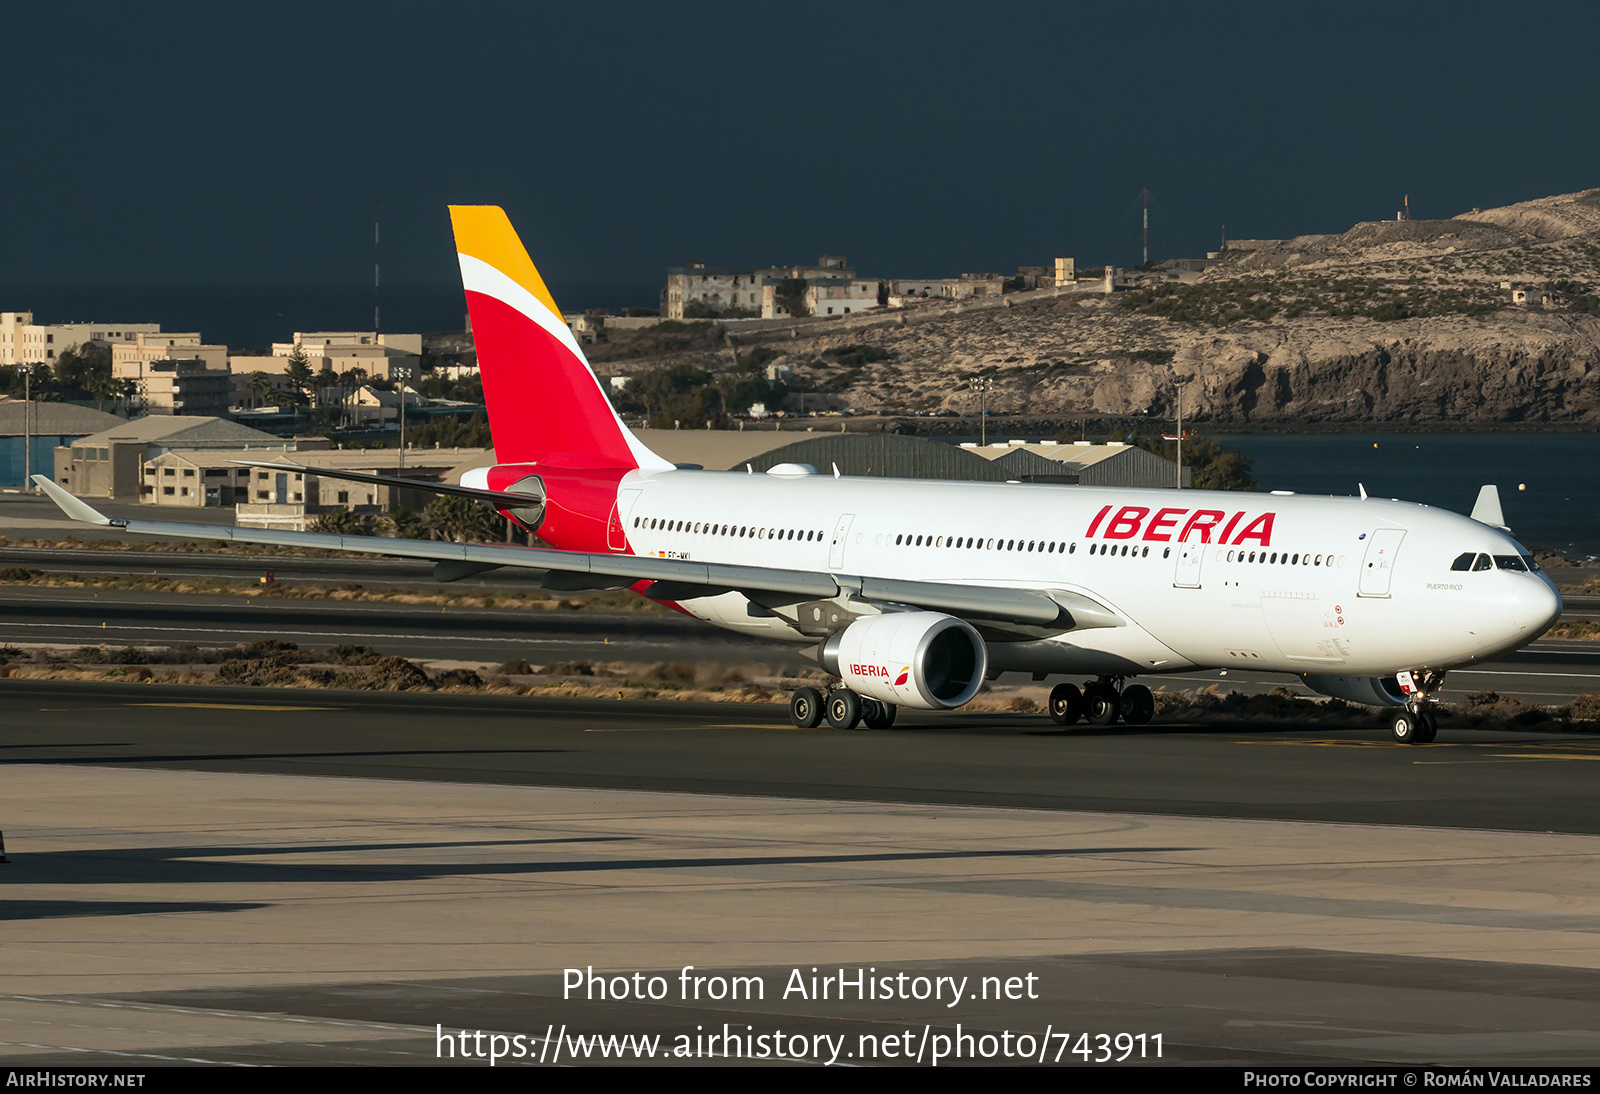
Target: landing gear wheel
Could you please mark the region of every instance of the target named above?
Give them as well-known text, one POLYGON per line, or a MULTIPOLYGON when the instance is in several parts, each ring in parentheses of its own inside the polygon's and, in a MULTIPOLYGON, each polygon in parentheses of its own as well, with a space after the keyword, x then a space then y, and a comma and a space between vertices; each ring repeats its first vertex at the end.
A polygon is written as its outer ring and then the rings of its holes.
POLYGON ((1062 726, 1071 726, 1083 717, 1085 704, 1082 694, 1076 686, 1069 683, 1057 685, 1051 692, 1048 701, 1048 711, 1053 721, 1062 726))
POLYGON ((791 721, 797 728, 810 729, 819 725, 823 717, 823 696, 816 688, 804 687, 795 691, 791 697, 790 710, 791 721))
POLYGON ((886 729, 893 726, 897 712, 897 705, 869 698, 863 698, 861 702, 862 710, 862 720, 868 729, 886 729))
POLYGON ((1118 694, 1109 684, 1093 683, 1085 687, 1084 694, 1085 720, 1094 726, 1105 726, 1113 724, 1119 716, 1121 705, 1118 694))
POLYGON ((1425 732, 1422 719, 1408 711, 1403 711, 1393 715, 1390 724, 1391 737, 1397 744, 1415 744, 1420 742, 1425 732))
POLYGON ((1154 699, 1149 687, 1135 684, 1124 688, 1120 697, 1122 716, 1125 723, 1131 726, 1140 726, 1149 724, 1154 718, 1154 699))
POLYGON ((1424 709, 1419 716, 1422 722, 1421 731, 1417 739, 1417 743, 1425 744, 1432 743, 1436 737, 1438 729, 1437 714, 1433 709, 1424 709))
POLYGON ((855 693, 847 689, 839 689, 830 693, 826 701, 825 710, 827 720, 832 727, 839 730, 851 730, 856 728, 862 717, 862 699, 855 693))

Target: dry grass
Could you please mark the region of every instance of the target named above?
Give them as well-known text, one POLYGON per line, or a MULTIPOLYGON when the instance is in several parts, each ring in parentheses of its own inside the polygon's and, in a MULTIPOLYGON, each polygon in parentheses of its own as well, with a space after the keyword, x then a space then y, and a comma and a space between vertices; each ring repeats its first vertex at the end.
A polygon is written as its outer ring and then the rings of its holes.
POLYGON ((530 665, 524 659, 499 665, 417 661, 380 653, 367 646, 344 645, 322 650, 301 650, 295 643, 266 640, 230 648, 89 646, 72 649, 45 646, 0 648, 0 677, 95 682, 138 682, 310 689, 421 691, 611 699, 691 700, 752 703, 787 702, 789 691, 804 683, 826 684, 821 672, 789 677, 764 665, 734 666, 580 661, 530 665))
POLYGON ((316 558, 370 558, 369 553, 339 552, 285 546, 239 543, 222 540, 200 542, 167 538, 134 539, 120 538, 79 539, 71 536, 59 540, 41 539, 10 539, 0 535, 0 548, 27 548, 32 549, 185 554, 216 554, 256 556, 316 558))
POLYGON ((1560 639, 1594 640, 1600 638, 1600 622, 1573 620, 1571 621, 1559 621, 1542 637, 1560 639))
POLYGON ((127 574, 119 576, 45 572, 22 566, 0 567, 0 584, 100 590, 149 591, 178 594, 205 594, 274 599, 295 599, 391 603, 448 608, 497 608, 523 610, 580 610, 614 612, 665 611, 661 605, 625 590, 559 595, 538 588, 505 590, 462 589, 368 588, 354 581, 337 584, 280 581, 268 586, 248 579, 212 578, 167 578, 156 575, 127 574))
MULTIPOLYGON (((355 644, 305 651, 289 641, 265 640, 229 648, 88 646, 74 649, 46 646, 0 648, 0 678, 248 686, 270 688, 411 691, 615 700, 651 700, 786 705, 791 691, 804 685, 825 689, 832 679, 818 668, 793 672, 761 664, 596 662, 590 660, 536 664, 520 659, 499 664, 414 661, 355 644)), ((1390 712, 1301 692, 1297 687, 1278 687, 1267 693, 1245 694, 1214 685, 1205 688, 1155 691, 1157 721, 1169 724, 1244 724, 1261 726, 1377 728, 1390 712)), ((1533 704, 1483 691, 1438 708, 1442 729, 1487 728, 1600 733, 1600 693, 1583 694, 1562 707, 1533 704)), ((988 685, 963 710, 980 713, 1041 714, 1049 685, 988 685)))

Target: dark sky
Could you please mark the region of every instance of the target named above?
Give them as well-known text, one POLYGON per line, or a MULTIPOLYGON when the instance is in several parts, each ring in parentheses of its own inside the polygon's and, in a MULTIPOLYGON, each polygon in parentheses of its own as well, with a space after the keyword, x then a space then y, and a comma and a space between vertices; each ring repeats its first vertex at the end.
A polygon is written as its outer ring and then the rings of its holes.
POLYGON ((9 50, 5 244, 0 247, 0 309, 51 294, 209 286, 306 286, 370 297, 372 201, 383 201, 385 283, 442 289, 455 284, 446 203, 503 204, 565 307, 651 302, 667 267, 698 257, 718 266, 804 260, 844 252, 865 276, 944 276, 1075 256, 1084 264, 1139 261, 1139 189, 1151 189, 1153 258, 1214 249, 1224 222, 1231 238, 1342 230, 1358 220, 1391 218, 1408 192, 1417 216, 1437 216, 1600 185, 1600 10, 1591 4, 964 4, 620 4, 454 3, 30 4, 9 50))

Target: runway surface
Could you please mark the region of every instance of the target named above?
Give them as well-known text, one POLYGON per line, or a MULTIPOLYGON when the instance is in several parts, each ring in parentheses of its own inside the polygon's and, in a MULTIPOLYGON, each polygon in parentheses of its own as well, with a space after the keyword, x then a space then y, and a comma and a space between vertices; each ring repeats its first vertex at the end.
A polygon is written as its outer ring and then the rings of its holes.
POLYGON ((1392 746, 1378 730, 1258 730, 1242 724, 1060 733, 1039 716, 912 716, 889 732, 793 731, 779 706, 0 681, 0 817, 11 862, 0 866, 8 970, 0 1000, 0 1064, 440 1064, 438 1032, 493 1031, 572 1061, 591 1034, 687 1037, 729 1030, 809 1039, 781 1062, 822 1062, 817 1035, 848 1036, 840 1063, 882 1062, 890 1038, 954 1045, 957 1034, 1070 1039, 1048 1062, 1077 1063, 1078 1034, 1162 1035, 1162 1063, 1600 1063, 1600 816, 1593 811, 1600 743, 1595 736, 1445 730, 1435 746, 1392 746), (1012 999, 818 1001, 781 992, 813 968, 953 978, 1018 985, 1012 999), (687 964, 708 976, 759 978, 760 1000, 593 1001, 562 996, 564 968, 676 978, 687 964))
POLYGON ((489 1051, 481 1031, 525 1052, 504 1064, 632 1062, 644 1047, 609 1051, 592 1036, 657 1038, 701 1064, 735 1033, 741 1062, 817 1063, 955 1063, 1112 1062, 1202 1064, 1576 1064, 1600 1063, 1599 897, 1593 887, 1600 837, 788 798, 42 764, 0 767, 9 858, 0 904, 6 935, 6 975, 0 999, 0 1064, 12 1065, 429 1064, 464 1065, 454 1045, 489 1051), (869 978, 883 993, 865 999, 837 985, 869 978))
POLYGON ((783 706, 654 701, 542 700, 535 697, 314 691, 0 680, 0 761, 10 765, 62 763, 509 784, 1172 814, 1599 834, 1600 737, 1590 734, 1539 734, 1443 728, 1434 746, 1392 746, 1383 727, 1284 730, 1223 723, 1061 731, 1043 715, 906 714, 892 731, 794 730, 783 706))

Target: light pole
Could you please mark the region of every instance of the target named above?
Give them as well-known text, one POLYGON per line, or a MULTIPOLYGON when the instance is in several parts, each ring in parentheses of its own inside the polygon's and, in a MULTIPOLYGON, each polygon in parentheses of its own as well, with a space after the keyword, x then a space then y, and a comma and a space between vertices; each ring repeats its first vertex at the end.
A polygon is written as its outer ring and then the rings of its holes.
POLYGON ((1184 385, 1178 384, 1178 489, 1184 488, 1184 385))
POLYGON ((19 368, 23 373, 25 380, 24 426, 25 432, 24 452, 25 458, 25 471, 23 487, 25 493, 31 493, 34 489, 31 473, 31 364, 20 364, 19 368))
POLYGON ((992 377, 977 377, 969 380, 969 386, 980 395, 980 447, 986 445, 986 394, 994 388, 994 381, 992 377))
POLYGON ((400 391, 399 412, 400 437, 399 442, 399 458, 398 465, 401 470, 405 468, 405 404, 406 382, 410 374, 410 367, 402 365, 393 367, 392 375, 398 379, 400 391))
POLYGON ((1175 398, 1177 477, 1176 488, 1181 489, 1183 485, 1183 459, 1182 455, 1183 443, 1182 410, 1182 380, 1175 378, 1175 398))

